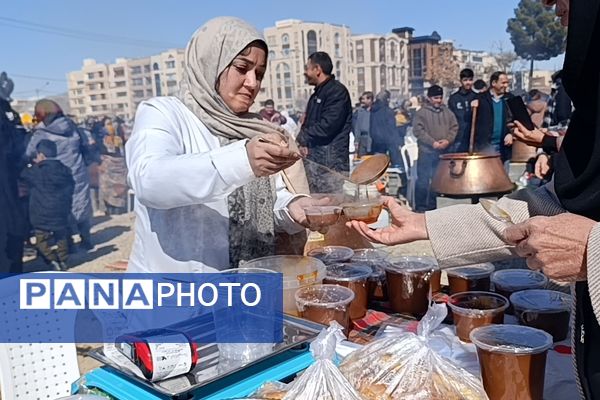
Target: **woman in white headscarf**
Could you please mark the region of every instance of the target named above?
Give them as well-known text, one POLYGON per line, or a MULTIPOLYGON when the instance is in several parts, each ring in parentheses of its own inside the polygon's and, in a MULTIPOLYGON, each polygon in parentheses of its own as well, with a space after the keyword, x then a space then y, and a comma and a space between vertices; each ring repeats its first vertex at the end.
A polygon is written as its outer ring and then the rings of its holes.
POLYGON ((257 30, 239 18, 219 17, 208 22, 195 33, 186 48, 184 75, 179 97, 157 97, 141 103, 137 111, 132 135, 126 146, 129 183, 135 192, 136 233, 128 270, 132 272, 209 272, 237 266, 239 261, 275 253, 275 238, 280 231, 289 234, 304 233, 305 216, 302 208, 315 201, 298 193, 308 193, 308 187, 298 153, 284 130, 248 111, 259 91, 267 64, 268 47, 257 30))

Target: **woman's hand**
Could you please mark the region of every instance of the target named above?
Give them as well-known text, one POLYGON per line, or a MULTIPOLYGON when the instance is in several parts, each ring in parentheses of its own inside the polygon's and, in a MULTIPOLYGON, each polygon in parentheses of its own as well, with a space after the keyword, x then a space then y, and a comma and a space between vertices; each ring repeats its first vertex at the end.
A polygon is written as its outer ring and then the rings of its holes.
POLYGON ((327 230, 328 226, 311 226, 308 222, 304 209, 313 206, 326 206, 332 204, 332 199, 326 197, 324 198, 317 199, 310 197, 303 196, 295 199, 290 202, 287 207, 289 213, 292 218, 299 224, 314 231, 319 231, 323 233, 327 230))
POLYGON ((350 221, 345 224, 353 228, 370 241, 387 245, 393 245, 407 243, 419 240, 428 240, 428 235, 426 227, 425 215, 413 212, 398 204, 394 198, 385 196, 384 198, 384 206, 389 210, 392 220, 391 226, 380 229, 373 230, 367 226, 364 222, 358 221, 350 221))
POLYGON ((255 176, 260 177, 272 175, 293 165, 296 161, 300 159, 300 155, 296 152, 290 150, 284 136, 277 134, 263 134, 255 137, 248 141, 246 145, 247 152, 250 165, 255 176))
POLYGON ((543 271, 545 275, 552 279, 568 281, 585 280, 587 275, 586 260, 587 241, 590 233, 596 222, 585 217, 569 213, 565 213, 550 217, 535 217, 524 222, 507 228, 504 235, 507 242, 516 245, 516 251, 518 255, 527 259, 527 264, 531 269, 543 271))

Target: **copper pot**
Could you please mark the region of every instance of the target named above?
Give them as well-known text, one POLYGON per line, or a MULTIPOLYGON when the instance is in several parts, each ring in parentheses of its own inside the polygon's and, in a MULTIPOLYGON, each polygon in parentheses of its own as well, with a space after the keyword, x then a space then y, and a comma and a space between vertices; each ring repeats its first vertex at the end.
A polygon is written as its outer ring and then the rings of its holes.
POLYGON ((433 190, 441 194, 451 196, 470 196, 488 194, 499 194, 511 192, 514 188, 514 184, 510 180, 504 169, 504 167, 499 154, 487 153, 448 153, 440 156, 440 162, 434 175, 431 186, 433 190))
POLYGON ((512 154, 511 161, 517 163, 524 163, 528 162, 530 158, 535 158, 537 153, 537 148, 526 144, 520 141, 515 140, 512 145, 512 154))

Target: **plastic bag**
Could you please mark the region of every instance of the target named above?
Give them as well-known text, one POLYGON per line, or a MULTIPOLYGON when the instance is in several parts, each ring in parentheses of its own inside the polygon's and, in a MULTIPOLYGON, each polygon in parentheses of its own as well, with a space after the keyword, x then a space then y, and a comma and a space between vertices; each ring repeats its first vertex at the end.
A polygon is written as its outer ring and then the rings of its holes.
POLYGON ((429 346, 429 336, 442 322, 447 314, 446 304, 432 304, 418 326, 417 333, 405 333, 377 340, 350 354, 342 363, 339 368, 342 373, 366 400, 473 400, 488 399, 480 379, 441 356, 429 346))
MULTIPOLYGON (((264 384, 255 392, 249 397, 242 399, 245 400, 282 400, 287 392, 287 385, 280 382, 274 381, 276 382, 268 382, 264 384)), ((242 400, 240 399, 231 399, 234 400, 242 400)))
POLYGON ((310 350, 316 361, 300 376, 289 385, 289 389, 283 400, 362 400, 362 398, 344 377, 335 365, 333 361, 336 356, 336 345, 345 338, 342 332, 343 327, 334 320, 326 330, 322 330, 315 340, 311 343, 310 350))

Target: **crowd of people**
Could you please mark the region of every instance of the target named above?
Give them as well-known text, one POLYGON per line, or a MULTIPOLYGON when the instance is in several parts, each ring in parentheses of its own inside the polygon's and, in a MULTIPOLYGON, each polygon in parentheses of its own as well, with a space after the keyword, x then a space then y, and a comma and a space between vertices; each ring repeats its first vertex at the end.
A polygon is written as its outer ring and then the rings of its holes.
POLYGON ((19 114, 12 110, 10 94, 15 86, 4 72, 0 77, 0 105, 2 109, 0 116, 1 160, 2 165, 0 178, 2 223, 0 234, 0 272, 23 272, 22 260, 26 249, 33 249, 51 270, 68 270, 68 254, 93 248, 90 230, 94 211, 106 214, 118 214, 126 211, 127 186, 124 144, 131 129, 119 118, 89 119, 79 126, 67 115, 55 101, 44 99, 37 101, 34 108, 34 120, 31 129, 26 129, 21 122, 19 114))

